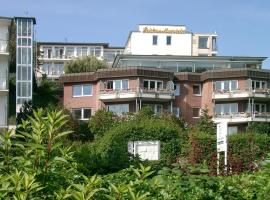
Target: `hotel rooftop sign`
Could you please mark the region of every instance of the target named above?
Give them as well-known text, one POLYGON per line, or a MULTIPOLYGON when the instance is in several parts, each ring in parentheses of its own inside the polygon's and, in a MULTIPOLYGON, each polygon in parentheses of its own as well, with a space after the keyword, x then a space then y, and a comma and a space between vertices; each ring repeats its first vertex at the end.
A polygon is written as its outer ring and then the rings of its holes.
POLYGON ((186 33, 186 26, 182 25, 156 25, 146 24, 143 24, 139 25, 139 32, 144 33, 158 33, 175 34, 182 34, 186 33))
POLYGON ((185 30, 183 29, 177 28, 179 29, 171 29, 167 28, 163 29, 154 28, 146 27, 143 29, 143 33, 162 33, 177 34, 181 34, 185 33, 185 30))

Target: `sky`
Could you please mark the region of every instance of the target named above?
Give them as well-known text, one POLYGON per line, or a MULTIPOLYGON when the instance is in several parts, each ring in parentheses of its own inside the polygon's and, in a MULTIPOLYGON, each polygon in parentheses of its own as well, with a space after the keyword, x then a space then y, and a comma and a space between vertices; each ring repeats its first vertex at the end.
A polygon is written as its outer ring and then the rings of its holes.
POLYGON ((126 42, 129 31, 138 29, 138 24, 163 24, 186 25, 188 30, 197 33, 212 33, 216 32, 219 35, 218 40, 218 55, 223 56, 256 56, 269 57, 264 63, 263 67, 270 69, 270 0, 165 0, 0 0, 0 16, 12 17, 15 16, 28 16, 35 17, 37 21, 36 30, 36 37, 37 41, 76 42, 101 42, 110 43, 110 46, 124 46, 126 42))

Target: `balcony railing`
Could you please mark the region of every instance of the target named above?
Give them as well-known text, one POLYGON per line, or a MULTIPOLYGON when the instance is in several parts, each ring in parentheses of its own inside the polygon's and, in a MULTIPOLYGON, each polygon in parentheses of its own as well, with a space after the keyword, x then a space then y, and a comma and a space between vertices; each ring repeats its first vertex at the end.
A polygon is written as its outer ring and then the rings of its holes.
POLYGON ((100 90, 100 99, 110 99, 129 98, 134 98, 138 97, 145 98, 166 99, 173 99, 174 97, 174 91, 166 89, 158 90, 153 89, 137 88, 130 88, 128 89, 119 89, 121 90, 106 89, 100 90))
POLYGON ((215 90, 213 93, 213 99, 233 98, 250 97, 270 97, 270 88, 265 88, 261 89, 246 89, 228 90, 215 90))
POLYGON ((221 121, 225 120, 233 122, 241 122, 258 121, 270 121, 270 112, 253 112, 255 113, 247 112, 239 112, 237 113, 233 113, 215 114, 214 117, 214 121, 221 121))
POLYGON ((1 40, 0 38, 0 53, 7 53, 8 51, 8 41, 4 40, 1 40))

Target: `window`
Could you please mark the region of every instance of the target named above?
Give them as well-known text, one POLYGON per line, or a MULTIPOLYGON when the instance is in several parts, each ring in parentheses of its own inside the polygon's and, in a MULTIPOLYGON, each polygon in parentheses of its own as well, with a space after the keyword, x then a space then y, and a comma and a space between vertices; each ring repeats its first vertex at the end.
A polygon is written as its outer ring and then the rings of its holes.
POLYGON ((158 41, 158 36, 157 35, 153 35, 152 42, 153 45, 157 45, 158 41))
POLYGON ((228 135, 236 134, 238 131, 238 130, 237 126, 229 126, 228 129, 228 135))
POLYGON ((73 92, 73 97, 86 96, 92 96, 92 84, 87 84, 83 85, 74 85, 72 86, 73 92))
POLYGON ((155 114, 161 114, 163 111, 163 106, 160 104, 143 104, 143 107, 150 107, 153 111, 155 114))
POLYGON ((174 94, 175 96, 179 96, 180 94, 180 84, 174 84, 174 94))
POLYGON ((193 118, 199 118, 200 116, 200 108, 192 108, 192 114, 193 118))
POLYGON ((144 80, 143 87, 144 85, 144 89, 151 90, 157 90, 155 91, 163 90, 163 83, 162 81, 150 80, 144 80))
POLYGON ((108 105, 108 111, 112 112, 118 115, 123 115, 121 114, 128 113, 129 111, 129 104, 111 104, 113 105, 108 105))
POLYGON ((193 86, 193 94, 197 96, 201 96, 201 85, 197 84, 196 84, 194 85, 193 86))
POLYGON ((216 37, 212 37, 212 50, 215 51, 217 50, 217 38, 216 37))
POLYGON ((237 89, 238 87, 238 81, 236 80, 230 80, 226 81, 216 81, 214 84, 214 90, 219 91, 232 91, 237 89))
POLYGON ((258 104, 256 103, 254 107, 254 111, 257 112, 262 113, 266 112, 266 104, 258 104))
POLYGON ((88 120, 91 116, 92 113, 91 108, 76 108, 72 110, 73 117, 78 120, 88 120))
POLYGON ((173 113, 176 117, 180 117, 180 108, 178 107, 174 107, 173 109, 173 113))
POLYGON ((207 49, 208 47, 208 37, 199 37, 199 49, 207 49))
POLYGON ((166 43, 167 45, 171 45, 171 36, 167 36, 166 39, 166 43))
POLYGON ((107 84, 106 89, 113 90, 127 90, 129 89, 128 80, 110 80, 112 81, 107 81, 107 84))
POLYGON ((222 115, 229 115, 233 114, 238 113, 238 104, 236 103, 228 103, 224 104, 216 104, 215 107, 215 114, 222 115))
POLYGON ((75 57, 74 56, 74 47, 67 47, 66 50, 65 54, 67 58, 75 57))
POLYGON ((258 89, 263 89, 267 88, 267 84, 266 81, 257 81, 253 80, 252 83, 252 88, 253 90, 258 89))

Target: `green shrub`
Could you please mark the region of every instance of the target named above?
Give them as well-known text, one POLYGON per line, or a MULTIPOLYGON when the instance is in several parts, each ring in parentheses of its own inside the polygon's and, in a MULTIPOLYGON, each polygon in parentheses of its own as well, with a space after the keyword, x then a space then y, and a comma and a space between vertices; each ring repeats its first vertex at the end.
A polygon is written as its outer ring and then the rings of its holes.
POLYGON ((107 131, 114 126, 117 122, 116 116, 111 112, 105 110, 105 109, 101 109, 97 111, 94 116, 91 117, 89 121, 89 128, 92 133, 98 138, 102 137, 106 131, 107 131))
MULTIPOLYGON (((270 141, 270 137, 265 134, 247 134, 235 134, 228 137, 228 164, 231 171, 236 173, 246 171, 252 171, 256 169, 256 162, 263 159, 266 153, 270 151, 270 147, 269 145, 270 141)), ((189 158, 192 163, 203 163, 205 160, 211 168, 212 172, 216 172, 216 136, 200 132, 193 129, 189 135, 189 158)))
POLYGON ((110 171, 115 171, 126 167, 130 165, 131 161, 130 156, 127 151, 128 141, 155 140, 159 140, 161 143, 161 160, 165 162, 170 163, 175 162, 178 155, 179 155, 180 151, 179 129, 174 125, 167 121, 161 119, 155 118, 151 118, 140 121, 127 121, 123 122, 119 125, 109 130, 105 135, 97 144, 97 151, 101 154, 103 159, 108 163, 106 164, 110 171))
POLYGON ((250 132, 262 134, 266 134, 270 135, 270 127, 269 123, 267 123, 253 122, 249 124, 247 128, 247 131, 250 132))

